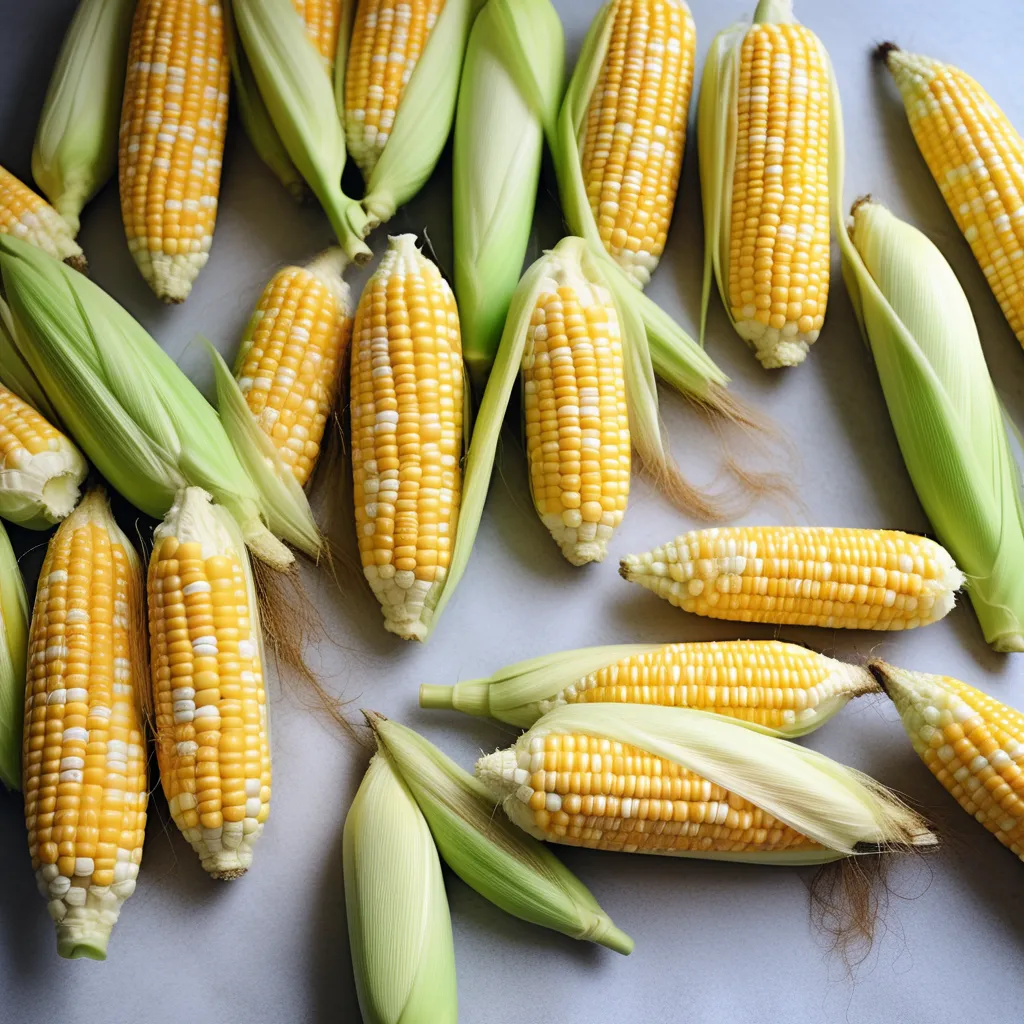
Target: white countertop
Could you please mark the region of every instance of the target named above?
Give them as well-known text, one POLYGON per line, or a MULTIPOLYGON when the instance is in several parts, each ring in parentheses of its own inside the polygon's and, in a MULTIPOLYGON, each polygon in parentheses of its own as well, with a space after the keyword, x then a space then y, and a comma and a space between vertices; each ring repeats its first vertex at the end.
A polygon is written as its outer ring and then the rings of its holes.
MULTIPOLYGON (((857 702, 805 742, 905 793, 946 832, 945 852, 894 867, 886 925, 869 957, 850 978, 809 923, 807 886, 813 872, 577 851, 563 855, 637 946, 628 958, 514 921, 449 875, 462 1021, 468 1024, 667 1024, 671 1022, 949 1024, 966 1019, 1004 1024, 1018 1019, 1024 912, 1023 866, 956 806, 915 756, 891 706, 873 697, 857 702)), ((154 797, 138 890, 124 907, 104 964, 62 961, 31 871, 19 796, 0 794, 0 1024, 275 1024, 359 1020, 348 957, 341 865, 341 824, 368 757, 307 708, 300 684, 271 675, 274 780, 272 813, 247 877, 229 885, 211 882, 173 826, 161 796, 154 797)), ((509 431, 471 564, 429 644, 408 646, 384 633, 369 590, 311 583, 334 643, 311 655, 328 690, 414 726, 469 768, 479 752, 510 742, 510 728, 416 707, 417 684, 486 675, 511 661, 585 644, 772 636, 772 630, 691 618, 616 575, 616 560, 691 527, 639 478, 607 564, 579 571, 565 563, 531 508, 521 452, 509 431)), ((848 160, 846 205, 867 190, 928 233, 950 260, 971 299, 994 378, 1013 417, 1024 427, 1024 357, 918 154, 891 80, 869 57, 883 38, 958 64, 979 78, 1019 127, 1024 128, 1020 47, 1024 8, 1000 0, 798 1, 796 13, 821 35, 836 67, 845 109, 848 160)), ((900 458, 870 356, 862 344, 834 261, 833 287, 825 329, 803 368, 768 375, 729 328, 716 298, 707 348, 733 378, 735 392, 782 423, 802 454, 800 523, 928 530, 900 458)), ((81 237, 96 281, 114 293, 190 371, 203 361, 191 339, 201 332, 231 354, 258 294, 277 264, 303 261, 332 240, 318 208, 296 209, 231 121, 213 256, 184 307, 163 308, 143 283, 124 244, 115 190, 109 186, 85 212, 81 237)), ((849 659, 876 654, 904 667, 951 674, 1024 708, 1024 659, 990 653, 966 602, 941 623, 904 635, 783 629, 779 635, 849 659)), ((0 68, 0 162, 27 181, 36 118, 73 0, 0 0, 5 56, 0 68)), ((693 105, 682 187, 667 252, 648 292, 687 326, 697 323, 702 253, 693 105)), ((392 231, 428 231, 443 267, 450 270, 449 173, 447 158, 424 194, 396 216, 392 231)), ((666 391, 661 405, 680 464, 698 480, 714 475, 714 447, 707 431, 679 399, 666 391)), ((693 0, 701 63, 714 32, 753 8, 753 0, 693 0)), ((598 1, 557 0, 573 57, 598 1)), ((560 237, 558 211, 550 198, 538 210, 535 255, 560 237)), ((765 503, 744 517, 748 523, 784 521, 787 512, 765 503)), ((13 530, 20 551, 40 538, 13 530)), ((42 558, 38 548, 24 563, 31 577, 42 558)))

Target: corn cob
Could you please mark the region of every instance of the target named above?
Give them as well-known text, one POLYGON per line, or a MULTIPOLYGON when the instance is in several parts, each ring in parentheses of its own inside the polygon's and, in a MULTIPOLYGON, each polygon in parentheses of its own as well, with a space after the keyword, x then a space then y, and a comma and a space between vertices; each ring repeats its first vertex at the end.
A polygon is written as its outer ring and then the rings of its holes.
POLYGON ((481 758, 475 769, 514 823, 541 840, 598 849, 781 864, 820 864, 854 854, 934 844, 935 839, 918 817, 878 783, 811 750, 754 731, 735 720, 683 708, 581 705, 561 708, 543 717, 510 748, 481 758))
POLYGON ((979 83, 958 68, 922 55, 912 54, 885 43, 879 50, 899 89, 916 142, 950 210, 970 246, 1004 314, 1019 341, 1024 344, 1024 173, 1024 141, 1000 108, 979 83))
POLYGON ((1016 855, 1024 861, 1024 714, 953 678, 906 671, 876 660, 869 667, 895 705, 914 748, 935 777, 961 806, 1016 855))
POLYGON ((735 331, 752 346, 765 369, 802 363, 822 328, 829 289, 830 189, 835 188, 830 160, 831 150, 840 144, 830 110, 835 86, 828 56, 817 36, 794 20, 791 0, 760 0, 751 25, 733 25, 715 37, 704 74, 699 105, 700 164, 706 239, 702 325, 705 321, 712 273, 735 331))
POLYGON ((129 540, 117 527, 102 491, 91 491, 52 537, 39 579, 30 630, 23 755, 23 786, 30 853, 37 881, 56 926, 60 956, 105 959, 108 939, 123 902, 134 892, 142 852, 148 795, 145 740, 138 709, 146 678, 142 569, 129 540))
POLYGON ((8 233, 29 242, 58 259, 63 260, 78 270, 86 271, 87 264, 83 253, 68 225, 51 206, 4 168, 0 166, 0 233, 8 233))
POLYGON ((149 626, 156 746, 161 782, 173 819, 212 877, 227 880, 242 876, 252 862, 252 845, 260 837, 269 812, 271 777, 268 712, 263 675, 264 660, 254 585, 244 547, 231 516, 198 487, 181 490, 168 514, 155 532, 148 577, 149 626))
POLYGON ((348 4, 343 0, 292 0, 293 5, 303 20, 307 33, 320 55, 328 74, 332 76, 339 42, 339 32, 342 20, 346 18, 348 4))
POLYGON ((386 628, 407 639, 424 639, 450 560, 460 505, 463 414, 463 370, 458 314, 453 294, 435 265, 420 254, 413 235, 390 237, 388 250, 364 290, 355 315, 351 369, 352 458, 358 540, 364 573, 383 608, 386 628))
POLYGON ((301 487, 307 484, 319 456, 321 441, 334 404, 352 325, 351 295, 341 275, 347 260, 341 249, 331 249, 306 267, 288 266, 277 272, 266 286, 245 333, 236 359, 235 374, 248 406, 301 487))
POLYGON ((9 790, 21 789, 21 755, 24 713, 29 610, 24 584, 18 562, 6 532, 0 522, 0 782, 9 790))
POLYGON ((78 500, 79 490, 88 468, 84 458, 71 441, 49 423, 34 409, 0 384, 0 516, 20 525, 35 529, 47 529, 70 513, 78 500))
POLYGON ((212 0, 139 0, 132 28, 121 120, 118 162, 121 208, 128 246, 144 278, 161 300, 181 303, 188 295, 196 277, 208 260, 216 217, 228 105, 229 62, 225 44, 223 7, 212 0))
POLYGON ((940 620, 951 610, 964 577, 946 550, 932 540, 894 531, 837 528, 738 527, 689 532, 647 553, 622 559, 620 574, 692 614, 737 621, 840 628, 896 630, 913 628, 940 620))
POLYGON ((454 708, 470 714, 487 715, 520 727, 529 727, 547 712, 564 705, 636 703, 703 710, 734 718, 773 734, 793 738, 807 734, 825 723, 852 698, 878 690, 866 668, 845 664, 796 645, 774 641, 739 641, 650 645, 624 645, 564 652, 509 666, 487 679, 461 681, 453 686, 420 686, 420 702, 423 707, 454 708))

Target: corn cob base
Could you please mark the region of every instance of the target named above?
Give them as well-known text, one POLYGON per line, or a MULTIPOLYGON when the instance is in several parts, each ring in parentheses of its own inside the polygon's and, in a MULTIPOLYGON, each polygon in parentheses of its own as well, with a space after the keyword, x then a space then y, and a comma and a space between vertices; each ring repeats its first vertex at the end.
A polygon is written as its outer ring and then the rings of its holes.
POLYGON ((37 875, 40 891, 48 900, 48 910, 56 925, 58 955, 68 959, 84 958, 98 960, 105 960, 110 936, 124 900, 135 891, 135 878, 107 887, 85 887, 88 880, 78 879, 80 886, 74 886, 75 878, 63 898, 52 898, 53 884, 60 880, 59 876, 51 881, 44 880, 41 868, 37 875), (76 887, 83 895, 84 903, 68 903, 76 887))

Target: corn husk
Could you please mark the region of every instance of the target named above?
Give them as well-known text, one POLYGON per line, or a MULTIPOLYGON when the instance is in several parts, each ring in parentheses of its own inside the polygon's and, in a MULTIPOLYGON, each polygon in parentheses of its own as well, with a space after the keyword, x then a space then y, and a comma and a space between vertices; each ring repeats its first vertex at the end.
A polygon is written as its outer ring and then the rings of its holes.
POLYGON ((235 516, 253 553, 273 566, 284 567, 294 558, 271 530, 280 529, 283 538, 314 558, 322 544, 303 495, 301 506, 283 476, 266 473, 254 482, 243 467, 257 464, 261 455, 248 448, 245 429, 234 430, 230 438, 219 416, 166 353, 120 305, 86 278, 20 240, 4 235, 0 237, 0 272, 13 316, 15 345, 60 414, 61 421, 94 465, 123 496, 142 511, 158 519, 170 508, 176 492, 187 484, 204 487, 235 516))
POLYGON ((370 229, 389 220, 399 208, 417 194, 430 176, 445 146, 453 123, 460 78, 469 33, 477 7, 475 0, 446 0, 401 97, 388 139, 370 174, 362 202, 370 229))
POLYGON ((416 732, 373 712, 364 712, 380 744, 386 749, 425 817, 443 861, 468 885, 508 914, 577 939, 595 941, 627 956, 634 942, 615 926, 584 885, 549 850, 494 813, 494 803, 484 786, 416 732))
POLYGON ((6 302, 0 296, 0 383, 38 411, 52 424, 58 426, 59 420, 56 411, 47 398, 38 380, 22 356, 14 341, 14 326, 13 317, 6 302))
POLYGON ((32 175, 47 199, 68 224, 73 237, 78 234, 81 209, 112 176, 116 163, 119 123, 131 26, 135 5, 134 0, 81 0, 68 28, 49 85, 32 152, 32 175))
MULTIPOLYGON (((595 683, 594 674, 606 668, 621 672, 615 694, 597 699, 595 703, 626 703, 632 700, 626 693, 630 661, 643 657, 650 663, 659 657, 668 660, 674 651, 682 652, 688 644, 626 644, 558 652, 508 666, 488 678, 462 681, 451 686, 423 684, 420 688, 420 706, 441 709, 451 708, 473 715, 488 716, 525 729, 556 707, 590 703, 587 691, 595 683)), ((869 671, 802 650, 803 655, 816 658, 831 671, 825 682, 833 691, 817 703, 789 712, 787 723, 777 728, 744 722, 749 728, 790 739, 809 734, 829 720, 853 698, 877 690, 869 671)), ((741 703, 727 691, 713 704, 686 703, 687 684, 707 686, 700 676, 681 678, 671 705, 713 711, 722 704, 741 703)), ((783 657, 794 646, 776 641, 762 641, 748 664, 783 657)), ((746 641, 726 641, 709 645, 717 652, 716 657, 727 658, 731 646, 748 646, 746 641)), ((741 711, 759 706, 742 696, 741 711)), ((647 693, 642 703, 659 704, 658 696, 647 693)), ((742 689, 744 681, 741 667, 737 681, 742 689)), ((713 697, 702 695, 702 700, 711 701, 713 697)), ((719 710, 724 717, 733 716, 719 710)))
POLYGON ((0 523, 0 781, 8 790, 21 790, 21 754, 24 708, 29 611, 25 587, 16 557, 5 529, 0 523))
POLYGON ((516 793, 520 754, 541 750, 543 737, 550 733, 579 733, 633 746, 679 765, 745 799, 819 844, 819 848, 753 852, 688 850, 669 855, 766 864, 819 864, 857 854, 934 845, 937 841, 922 819, 879 783, 812 750, 761 733, 736 720, 692 709, 629 705, 577 705, 558 708, 543 717, 510 748, 484 757, 477 764, 476 775, 501 802, 512 821, 541 840, 551 837, 537 830, 516 793))
POLYGON ((364 1024, 456 1024, 458 1015, 454 953, 450 919, 440 861, 427 823, 388 754, 380 750, 373 758, 346 816, 343 840, 343 866, 350 947, 359 1005, 364 1024))
POLYGON ((967 297, 944 257, 925 235, 895 217, 879 204, 868 200, 855 204, 850 232, 840 233, 843 271, 859 322, 871 348, 901 452, 922 505, 943 545, 949 549, 968 579, 967 590, 987 641, 998 651, 1024 651, 1024 534, 1020 476, 1011 452, 1003 410, 991 381, 967 297))
POLYGON ((454 284, 459 306, 464 358, 476 388, 481 391, 495 355, 508 310, 520 276, 530 236, 540 172, 545 122, 554 122, 562 88, 564 45, 561 21, 548 0, 488 0, 474 23, 467 48, 455 119, 453 161, 454 284), (531 90, 539 87, 543 116, 537 113, 531 90), (506 44, 507 34, 515 36, 516 45, 506 44), (524 69, 519 62, 525 57, 531 63, 524 69))
POLYGON ((232 0, 234 22, 245 57, 272 124, 291 162, 320 201, 343 249, 353 262, 365 263, 372 255, 361 239, 368 229, 362 207, 342 192, 340 181, 346 158, 344 133, 337 116, 333 90, 318 51, 309 39, 303 21, 290 0, 232 0))

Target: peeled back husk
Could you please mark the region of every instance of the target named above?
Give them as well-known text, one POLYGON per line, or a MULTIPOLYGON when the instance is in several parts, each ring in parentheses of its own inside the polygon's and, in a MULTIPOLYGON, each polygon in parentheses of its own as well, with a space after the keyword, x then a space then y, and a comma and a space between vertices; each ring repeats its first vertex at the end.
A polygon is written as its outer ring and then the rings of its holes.
POLYGON ((350 948, 359 1006, 365 1024, 457 1024, 457 994, 452 930, 440 862, 427 822, 388 754, 380 750, 372 759, 346 817, 343 836, 343 868, 350 948))
POLYGON ((25 587, 16 557, 5 529, 0 522, 0 781, 8 790, 21 790, 21 764, 29 611, 25 587))
POLYGON ((386 748, 427 820, 442 859, 468 885, 508 914, 579 939, 597 942, 625 955, 632 951, 633 941, 615 926, 585 886, 548 849, 495 812, 493 799, 483 785, 415 731, 372 712, 364 712, 380 743, 386 748))

